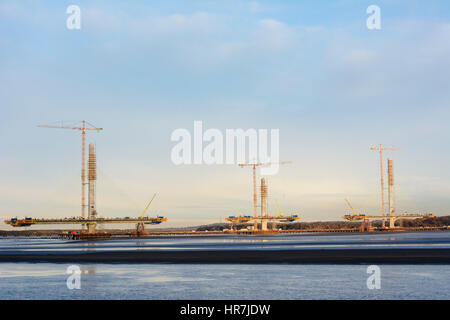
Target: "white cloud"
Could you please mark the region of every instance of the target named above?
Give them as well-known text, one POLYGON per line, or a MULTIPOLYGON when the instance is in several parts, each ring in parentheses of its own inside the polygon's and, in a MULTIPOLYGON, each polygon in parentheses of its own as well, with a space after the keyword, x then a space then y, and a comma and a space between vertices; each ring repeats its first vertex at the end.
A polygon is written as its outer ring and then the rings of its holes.
POLYGON ((286 49, 292 46, 297 36, 294 30, 283 23, 274 19, 264 19, 259 21, 260 29, 258 33, 259 40, 265 49, 270 50, 275 50, 286 49))

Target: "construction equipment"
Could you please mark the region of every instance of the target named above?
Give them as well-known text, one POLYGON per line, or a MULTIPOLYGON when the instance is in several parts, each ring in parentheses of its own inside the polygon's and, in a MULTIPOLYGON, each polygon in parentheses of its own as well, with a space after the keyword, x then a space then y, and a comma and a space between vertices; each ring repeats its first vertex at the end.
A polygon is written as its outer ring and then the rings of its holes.
MULTIPOLYGON (((293 222, 302 218, 297 215, 292 215, 290 216, 286 216, 283 218, 285 218, 287 222, 293 222)), ((282 219, 281 221, 283 222, 282 219)))
POLYGON ((275 200, 279 211, 281 213, 276 217, 283 217, 284 215, 282 212, 282 211, 277 200, 275 200))
POLYGON ((16 217, 17 218, 12 218, 9 220, 5 220, 5 224, 9 224, 14 227, 18 227, 31 226, 33 223, 33 219, 31 218, 26 217, 23 219, 19 219, 16 217))
POLYGON ((151 199, 148 204, 145 208, 141 215, 141 218, 144 218, 144 216, 149 207, 156 196, 156 192, 151 199))
MULTIPOLYGON (((401 150, 401 148, 385 147, 384 148, 381 144, 377 147, 372 147, 371 150, 375 151, 379 151, 380 157, 380 164, 381 184, 381 212, 382 216, 385 216, 385 211, 384 192, 384 181, 383 160, 383 151, 388 150, 394 151, 397 150, 401 150)), ((382 223, 382 227, 385 227, 385 221, 383 218, 382 223)))
POLYGON ((389 221, 389 228, 395 228, 395 221, 403 219, 415 219, 434 218, 435 216, 429 213, 427 214, 408 214, 406 213, 402 214, 394 215, 395 209, 394 210, 393 195, 394 180, 393 175, 393 161, 388 158, 388 174, 389 196, 389 213, 386 217, 385 213, 384 194, 383 161, 382 152, 385 150, 402 150, 399 148, 386 148, 381 145, 378 147, 371 148, 371 150, 375 150, 380 152, 381 183, 382 207, 382 211, 381 215, 368 215, 358 214, 351 205, 349 201, 345 199, 352 210, 354 215, 345 215, 341 218, 352 221, 359 220, 363 220, 361 231, 371 230, 370 223, 371 220, 381 220, 382 224, 381 229, 386 229, 386 221, 389 221))
POLYGON ((277 219, 282 222, 293 222, 300 219, 302 218, 297 215, 295 215, 285 216, 282 211, 277 200, 275 200, 280 214, 275 217, 277 219))
MULTIPOLYGON (((145 230, 145 223, 143 222, 138 222, 136 225, 136 231, 137 235, 138 235, 142 234, 145 230)), ((152 202, 156 196, 156 193, 155 193, 145 208, 140 217, 140 219, 143 219, 145 214, 152 202)), ((163 221, 167 221, 168 220, 163 217, 157 217, 157 219, 161 218, 162 219, 161 222, 163 221)))
MULTIPOLYGON (((82 143, 81 164, 81 214, 82 218, 85 218, 85 209, 86 205, 85 200, 85 187, 86 183, 85 170, 85 139, 86 131, 93 130, 99 132, 103 130, 103 128, 98 128, 93 126, 84 120, 81 122, 81 126, 76 126, 64 125, 64 121, 61 121, 61 125, 38 125, 38 127, 49 128, 59 128, 66 129, 77 130, 81 131, 82 135, 82 143)), ((82 225, 82 229, 84 229, 84 225, 82 225)))
POLYGON ((251 216, 247 216, 242 213, 240 209, 238 209, 238 214, 241 214, 238 216, 230 216, 227 218, 225 218, 225 221, 231 222, 231 230, 235 229, 235 225, 239 224, 246 223, 252 220, 252 218, 251 216))
POLYGON ((90 127, 86 127, 86 122, 82 121, 82 127, 65 126, 62 122, 60 126, 48 125, 40 125, 39 127, 72 129, 82 131, 82 205, 82 215, 78 217, 65 218, 61 219, 36 219, 27 217, 24 219, 13 218, 4 222, 14 227, 26 227, 37 224, 43 225, 58 224, 81 224, 83 232, 81 234, 92 238, 98 236, 104 237, 105 233, 100 234, 95 232, 97 224, 112 223, 137 223, 138 231, 142 225, 142 232, 145 224, 159 224, 169 220, 166 218, 157 216, 156 218, 144 217, 145 213, 155 197, 156 193, 148 204, 139 218, 132 218, 128 217, 122 218, 108 218, 98 217, 95 205, 95 183, 97 178, 96 169, 96 155, 93 143, 89 145, 88 177, 89 183, 89 212, 87 220, 84 214, 85 204, 84 190, 85 180, 85 136, 86 130, 96 130, 98 133, 103 128, 96 128, 89 124, 90 127), (88 228, 87 233, 83 231, 86 224, 88 228))
POLYGON ((358 214, 351 204, 347 198, 345 198, 345 200, 353 212, 353 214, 344 215, 343 218, 347 220, 353 221, 362 220, 365 218, 365 214, 358 214))
POLYGON ((353 212, 353 214, 348 214, 343 216, 342 218, 351 221, 362 221, 360 229, 361 232, 367 231, 371 230, 371 226, 370 221, 366 215, 364 214, 358 214, 349 201, 346 197, 345 200, 353 212))
MULTIPOLYGON (((224 220, 232 223, 231 229, 233 230, 235 225, 239 223, 245 223, 249 222, 253 220, 256 225, 259 221, 261 223, 261 227, 262 231, 268 231, 267 227, 269 222, 293 222, 301 218, 297 215, 285 216, 282 212, 279 206, 278 207, 280 214, 276 216, 270 216, 267 214, 266 207, 263 203, 267 201, 267 185, 264 178, 262 178, 261 191, 262 192, 261 199, 262 200, 261 215, 256 218, 249 216, 242 216, 244 215, 236 216, 230 216, 224 220)), ((240 213, 240 210, 237 211, 240 213)))
POLYGON ((250 221, 253 220, 251 216, 230 216, 227 218, 225 218, 225 220, 236 224, 237 223, 245 223, 250 221))
MULTIPOLYGON (((282 161, 284 162, 272 163, 259 163, 239 164, 239 167, 244 168, 242 167, 251 166, 253 170, 253 194, 254 214, 254 219, 258 218, 257 217, 257 194, 256 173, 256 167, 262 166, 266 166, 274 164, 287 164, 292 162, 290 161, 282 161)), ((257 221, 255 219, 254 227, 255 230, 257 230, 257 221)))

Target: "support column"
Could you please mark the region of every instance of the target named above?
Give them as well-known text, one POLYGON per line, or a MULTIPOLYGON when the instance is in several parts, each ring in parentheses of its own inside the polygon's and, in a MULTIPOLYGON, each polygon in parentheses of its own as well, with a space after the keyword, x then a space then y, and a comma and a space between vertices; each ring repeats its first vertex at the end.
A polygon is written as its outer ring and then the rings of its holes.
POLYGON ((258 221, 256 220, 257 216, 257 194, 256 175, 256 165, 253 165, 253 186, 254 192, 253 196, 254 212, 254 230, 256 231, 258 228, 258 221))
MULTIPOLYGON (((261 218, 266 217, 268 216, 267 209, 267 203, 268 189, 265 178, 261 178, 261 218)), ((268 220, 266 219, 261 219, 261 230, 266 231, 268 230, 268 220)))
POLYGON ((389 219, 390 223, 390 228, 395 228, 395 218, 392 217, 389 219))
POLYGON ((88 219, 95 219, 97 214, 96 209, 96 197, 95 193, 96 177, 96 158, 95 149, 93 144, 89 144, 89 148, 88 171, 89 190, 88 197, 88 219))
POLYGON ((136 228, 136 232, 138 236, 144 233, 145 229, 145 227, 144 223, 137 223, 136 228))
POLYGON ((92 234, 96 232, 96 224, 95 222, 93 223, 88 223, 88 233, 91 233, 92 234))
MULTIPOLYGON (((389 216, 393 216, 395 211, 394 207, 393 192, 394 183, 393 174, 393 162, 389 157, 388 159, 388 182, 389 202, 389 216)), ((389 219, 390 223, 390 228, 394 228, 395 226, 395 220, 392 218, 389 219)))
POLYGON ((263 231, 267 231, 268 229, 267 224, 268 226, 268 220, 266 219, 261 219, 261 228, 263 231))
POLYGON ((265 178, 262 178, 261 181, 261 217, 267 217, 267 191, 268 189, 266 183, 265 178))

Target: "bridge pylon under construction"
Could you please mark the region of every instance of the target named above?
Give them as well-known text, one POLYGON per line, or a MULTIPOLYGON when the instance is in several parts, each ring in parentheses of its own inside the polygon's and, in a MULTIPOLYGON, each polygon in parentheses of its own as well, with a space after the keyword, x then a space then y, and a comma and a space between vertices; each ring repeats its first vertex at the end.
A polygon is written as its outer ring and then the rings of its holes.
MULTIPOLYGON (((269 216, 267 208, 268 192, 268 186, 265 178, 261 178, 260 192, 261 198, 261 210, 260 215, 255 217, 247 216, 230 216, 224 220, 232 223, 232 229, 238 224, 247 223, 253 221, 255 226, 259 223, 261 224, 261 231, 268 231, 268 222, 283 222, 285 223, 294 222, 302 218, 297 215, 286 216, 282 213, 279 207, 280 214, 276 216, 269 216)), ((257 231, 258 228, 254 227, 254 231, 257 231)))
MULTIPOLYGON (((395 228, 395 222, 399 220, 406 219, 414 219, 435 218, 435 215, 430 213, 424 214, 395 214, 396 211, 394 205, 394 184, 393 161, 392 159, 388 158, 388 186, 389 208, 387 216, 384 211, 384 198, 383 175, 383 171, 381 171, 382 199, 382 211, 380 215, 374 215, 358 214, 353 208, 350 203, 346 198, 346 200, 353 212, 353 214, 348 214, 343 216, 342 218, 351 221, 363 221, 363 229, 367 229, 367 225, 370 225, 371 220, 382 220, 382 228, 386 228, 385 227, 387 221, 389 224, 389 228, 391 229, 395 228)), ((383 148, 380 144, 380 148, 372 148, 372 150, 380 150, 380 157, 382 156, 382 150, 398 150, 400 149, 388 148, 383 148)), ((380 158, 381 168, 383 170, 382 162, 382 158, 380 158)))
MULTIPOLYGON (((96 235, 96 229, 98 224, 111 224, 136 223, 137 235, 142 234, 144 230, 144 225, 149 224, 153 225, 168 221, 168 219, 163 217, 158 216, 155 218, 143 216, 155 196, 151 200, 140 217, 134 218, 127 217, 123 218, 107 218, 99 217, 96 206, 96 190, 97 170, 95 145, 89 143, 88 168, 88 214, 86 218, 84 215, 84 191, 82 194, 82 215, 78 217, 49 219, 45 218, 34 218, 26 217, 22 219, 14 218, 5 221, 5 223, 15 227, 28 227, 34 225, 60 225, 64 224, 69 225, 81 225, 82 232, 91 235, 96 235), (83 226, 87 226, 87 231, 86 233, 83 226)), ((83 127, 49 126, 45 127, 58 128, 81 129, 83 134, 82 179, 82 189, 84 190, 84 183, 85 176, 84 171, 84 138, 86 127, 83 120, 83 127)), ((93 130, 103 130, 99 128, 93 128, 93 130)))

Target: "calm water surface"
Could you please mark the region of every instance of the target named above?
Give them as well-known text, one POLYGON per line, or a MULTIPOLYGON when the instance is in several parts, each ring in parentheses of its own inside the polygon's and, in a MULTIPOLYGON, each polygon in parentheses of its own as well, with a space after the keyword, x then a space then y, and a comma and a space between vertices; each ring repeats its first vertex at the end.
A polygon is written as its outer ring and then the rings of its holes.
MULTIPOLYGON (((368 290, 366 283, 368 276, 367 265, 302 265, 284 264, 244 265, 222 264, 80 264, 81 273, 81 289, 69 290, 66 285, 68 264, 44 263, 0 263, 0 299, 278 299, 450 299, 450 265, 379 265, 381 272, 381 290, 368 290)), ((217 237, 126 239, 115 241, 78 242, 47 239, 0 239, 0 254, 11 252, 24 254, 35 253, 135 250, 197 250, 211 248, 220 250, 257 248, 261 250, 303 248, 313 249, 332 248, 338 250, 342 248, 384 248, 415 247, 419 248, 450 247, 450 232, 433 233, 384 234, 368 235, 326 235, 251 237, 217 237)))
POLYGON ((435 232, 425 233, 374 234, 316 235, 309 234, 297 235, 247 236, 214 236, 172 237, 155 237, 140 239, 125 239, 90 241, 72 241, 53 239, 5 238, 0 240, 0 254, 15 253, 21 253, 25 254, 32 253, 69 253, 115 251, 183 250, 183 251, 212 249, 217 250, 255 249, 266 250, 275 249, 279 250, 300 249, 358 249, 365 248, 369 249, 392 248, 450 248, 450 232, 435 232))
POLYGON ((366 283, 368 277, 366 265, 237 265, 185 264, 181 265, 169 264, 122 264, 118 265, 108 264, 87 264, 79 265, 82 271, 81 280, 81 289, 69 290, 66 285, 67 277, 66 270, 69 264, 27 263, 2 263, 0 267, 0 299, 450 299, 450 265, 380 265, 381 273, 381 290, 368 290, 366 283))

